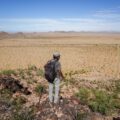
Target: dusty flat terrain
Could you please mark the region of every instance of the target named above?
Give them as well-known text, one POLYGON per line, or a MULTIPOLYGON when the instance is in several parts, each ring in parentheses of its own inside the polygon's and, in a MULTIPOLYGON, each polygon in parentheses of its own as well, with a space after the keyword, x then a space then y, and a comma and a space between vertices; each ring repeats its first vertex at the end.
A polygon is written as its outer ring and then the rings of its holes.
POLYGON ((28 33, 22 34, 24 33, 19 33, 16 35, 17 34, 11 36, 11 35, 5 38, 0 40, 0 69, 9 69, 24 68, 28 66, 29 64, 33 64, 39 67, 43 68, 43 66, 46 62, 47 60, 51 59, 52 53, 55 51, 59 51, 61 54, 61 58, 62 68, 64 72, 73 71, 78 71, 82 69, 90 76, 115 77, 118 75, 118 58, 119 52, 117 48, 117 44, 120 44, 120 34, 118 33, 105 33, 73 33, 28 33))
POLYGON ((15 33, 17 34, 13 34, 7 35, 7 37, 3 39, 1 39, 0 44, 0 46, 34 46, 49 45, 69 45, 73 44, 75 45, 98 44, 120 44, 120 34, 118 33, 100 33, 38 33, 24 33, 26 34, 20 33, 15 33))

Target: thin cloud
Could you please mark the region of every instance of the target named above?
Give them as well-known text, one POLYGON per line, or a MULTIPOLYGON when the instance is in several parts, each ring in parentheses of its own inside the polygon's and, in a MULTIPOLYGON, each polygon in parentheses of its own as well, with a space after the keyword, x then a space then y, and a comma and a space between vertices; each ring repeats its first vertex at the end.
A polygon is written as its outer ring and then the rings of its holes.
POLYGON ((103 21, 102 19, 90 18, 63 18, 65 19, 61 19, 65 22, 74 23, 75 24, 79 23, 86 24, 91 24, 104 22, 106 20, 103 21))
POLYGON ((0 19, 0 22, 5 22, 18 23, 24 23, 29 24, 33 23, 40 24, 58 24, 61 23, 57 20, 53 19, 42 18, 38 19, 33 19, 29 18, 31 19, 25 18, 19 18, 21 19, 14 18, 11 18, 7 19, 0 19))
MULTIPOLYGON (((68 18, 52 19, 46 18, 32 19, 24 18, 18 19, 14 18, 8 19, 0 19, 0 27, 2 24, 2 30, 9 31, 32 31, 30 32, 39 31, 120 31, 119 25, 120 27, 120 21, 105 19, 101 17, 94 17, 92 18, 68 18)), ((105 14, 105 12, 103 11, 97 13, 101 14, 105 14)), ((112 11, 107 11, 107 13, 110 12, 112 11)))
POLYGON ((115 20, 120 19, 120 9, 116 8, 117 9, 109 9, 97 11, 96 12, 93 16, 98 17, 104 19, 102 18, 106 19, 108 18, 111 19, 117 19, 115 20))
POLYGON ((85 18, 68 18, 54 19, 49 19, 45 18, 44 20, 44 18, 36 19, 26 19, 22 18, 24 19, 0 19, 0 22, 14 23, 21 24, 30 24, 45 25, 43 24, 48 25, 52 25, 65 24, 74 23, 74 24, 78 23, 82 23, 84 24, 87 23, 85 24, 94 23, 104 22, 104 21, 99 19, 85 18))

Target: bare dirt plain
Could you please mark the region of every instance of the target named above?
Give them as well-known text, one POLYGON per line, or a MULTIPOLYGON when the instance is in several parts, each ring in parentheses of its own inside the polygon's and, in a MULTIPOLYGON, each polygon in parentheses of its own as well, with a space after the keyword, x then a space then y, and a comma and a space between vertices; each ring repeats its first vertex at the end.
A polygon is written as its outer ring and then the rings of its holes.
POLYGON ((61 60, 62 68, 64 72, 77 71, 85 73, 87 74, 81 74, 81 77, 86 78, 88 77, 92 79, 110 78, 114 78, 118 76, 119 68, 119 54, 120 54, 117 43, 118 44, 120 44, 120 34, 118 33, 88 33, 62 32, 50 32, 46 33, 25 33, 7 34, 7 33, 2 36, 0 42, 0 68, 1 70, 6 69, 11 69, 24 68, 31 64, 32 65, 43 68, 43 66, 46 62, 47 60, 51 59, 52 55, 54 51, 59 51, 61 54, 61 60))

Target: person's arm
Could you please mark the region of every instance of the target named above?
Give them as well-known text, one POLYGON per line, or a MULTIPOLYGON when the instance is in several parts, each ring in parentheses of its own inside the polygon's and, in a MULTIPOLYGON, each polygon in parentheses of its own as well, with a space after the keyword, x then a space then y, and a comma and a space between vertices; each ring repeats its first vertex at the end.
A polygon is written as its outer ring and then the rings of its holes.
POLYGON ((61 66, 60 62, 57 62, 57 64, 55 66, 56 73, 63 79, 64 79, 64 76, 61 70, 61 66))
POLYGON ((59 73, 62 78, 63 80, 64 78, 64 76, 61 70, 60 69, 59 73))

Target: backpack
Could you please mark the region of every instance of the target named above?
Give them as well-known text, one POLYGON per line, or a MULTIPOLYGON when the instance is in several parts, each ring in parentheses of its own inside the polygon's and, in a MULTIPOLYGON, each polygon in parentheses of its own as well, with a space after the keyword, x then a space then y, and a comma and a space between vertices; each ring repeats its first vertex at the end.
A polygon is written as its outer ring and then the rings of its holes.
POLYGON ((56 76, 55 69, 55 61, 51 60, 47 62, 44 67, 44 72, 45 70, 44 75, 45 77, 48 82, 53 83, 54 80, 56 76))

